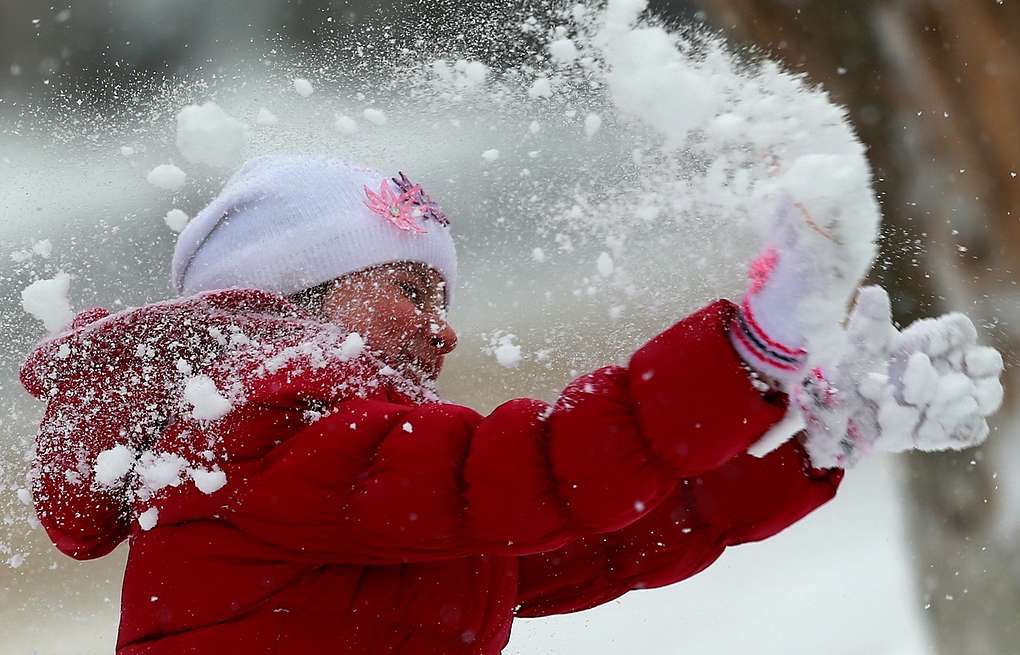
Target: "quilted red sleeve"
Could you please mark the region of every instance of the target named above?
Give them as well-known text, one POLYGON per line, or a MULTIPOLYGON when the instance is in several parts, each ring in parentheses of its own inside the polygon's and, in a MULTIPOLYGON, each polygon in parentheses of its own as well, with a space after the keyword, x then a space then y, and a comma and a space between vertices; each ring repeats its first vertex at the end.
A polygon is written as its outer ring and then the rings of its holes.
POLYGON ((256 473, 237 486, 224 517, 242 530, 293 555, 314 560, 375 563, 447 558, 476 553, 525 554, 555 549, 579 537, 621 530, 655 508, 683 478, 706 473, 742 452, 785 413, 783 401, 764 396, 754 388, 725 334, 734 306, 720 301, 689 317, 653 339, 633 356, 628 367, 607 367, 573 381, 553 406, 527 399, 509 401, 484 418, 465 407, 438 403, 413 407, 370 400, 347 400, 272 450, 256 473))
POLYGON ((584 610, 614 599, 631 590, 665 586, 693 576, 715 561, 727 546, 771 537, 834 497, 843 471, 813 469, 808 465, 806 455, 796 441, 791 441, 762 459, 740 454, 714 472, 684 480, 655 510, 618 532, 581 538, 557 550, 520 557, 518 616, 533 617, 584 610))

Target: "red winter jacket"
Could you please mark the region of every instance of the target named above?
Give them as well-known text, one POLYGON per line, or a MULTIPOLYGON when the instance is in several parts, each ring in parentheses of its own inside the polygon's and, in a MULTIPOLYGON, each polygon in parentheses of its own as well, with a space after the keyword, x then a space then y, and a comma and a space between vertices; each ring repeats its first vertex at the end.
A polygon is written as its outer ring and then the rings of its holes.
POLYGON ((673 326, 636 351, 627 367, 609 366, 574 380, 552 407, 532 399, 511 400, 485 417, 465 407, 425 398, 366 353, 353 357, 338 328, 310 320, 278 296, 250 290, 231 290, 158 304, 109 317, 102 311, 80 317, 72 331, 38 346, 21 370, 25 387, 48 404, 37 441, 34 492, 38 516, 56 547, 76 559, 98 558, 129 538, 118 649, 122 655, 201 653, 495 654, 508 642, 512 619, 575 611, 599 605, 633 589, 662 586, 687 578, 711 564, 727 546, 770 537, 833 497, 842 472, 813 470, 794 440, 761 460, 744 451, 784 414, 785 397, 757 392, 725 335, 734 306, 721 300, 673 326), (219 420, 196 420, 180 394, 188 378, 202 371, 234 408, 219 420), (130 447, 139 464, 118 482, 96 479, 96 457, 119 443, 130 447), (226 474, 224 486, 197 483, 203 473, 226 474), (155 526, 145 531, 137 517, 157 514, 155 526))

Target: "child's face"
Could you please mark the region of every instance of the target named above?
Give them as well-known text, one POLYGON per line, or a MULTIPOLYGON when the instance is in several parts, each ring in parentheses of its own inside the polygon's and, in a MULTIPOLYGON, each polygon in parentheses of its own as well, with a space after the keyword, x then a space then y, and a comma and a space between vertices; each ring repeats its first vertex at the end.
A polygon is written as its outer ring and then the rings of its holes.
POLYGON ((445 355, 454 349, 458 338, 446 321, 444 281, 441 275, 429 266, 415 262, 396 262, 345 275, 325 294, 322 312, 327 319, 361 335, 372 350, 379 352, 386 362, 417 379, 438 377, 445 355))

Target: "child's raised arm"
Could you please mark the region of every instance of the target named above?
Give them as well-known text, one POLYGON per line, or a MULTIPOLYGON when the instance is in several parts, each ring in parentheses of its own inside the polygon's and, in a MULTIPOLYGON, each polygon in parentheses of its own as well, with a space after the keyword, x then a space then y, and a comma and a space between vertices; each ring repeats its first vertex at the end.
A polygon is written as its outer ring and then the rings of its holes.
MULTIPOLYGON (((297 559, 327 562, 386 563, 440 559, 471 554, 529 554, 553 549, 579 537, 617 531, 637 521, 672 493, 681 479, 710 472, 744 451, 785 413, 785 395, 759 391, 728 339, 727 330, 736 308, 722 300, 687 318, 650 341, 633 356, 627 368, 607 367, 573 381, 552 408, 537 400, 513 399, 484 418, 468 408, 440 403, 412 407, 373 400, 348 400, 331 409, 329 414, 291 435, 279 434, 282 443, 263 459, 257 472, 239 475, 225 465, 230 482, 224 491, 222 519, 297 559)), ((264 416, 256 426, 229 426, 229 430, 273 429, 264 416)))

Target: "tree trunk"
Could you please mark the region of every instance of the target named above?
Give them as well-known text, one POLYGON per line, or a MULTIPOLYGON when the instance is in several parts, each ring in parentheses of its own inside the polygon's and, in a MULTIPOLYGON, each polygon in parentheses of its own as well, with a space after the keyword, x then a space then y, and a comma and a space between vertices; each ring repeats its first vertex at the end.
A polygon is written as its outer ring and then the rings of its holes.
MULTIPOLYGON (((699 0, 710 21, 736 40, 750 43, 823 84, 837 102, 845 105, 869 153, 885 215, 882 251, 874 277, 891 291, 897 318, 902 323, 948 308, 965 310, 1012 362, 1018 337, 1014 270, 1020 255, 1020 124, 1015 108, 1020 104, 1020 9, 1015 2, 938 0, 862 1, 852 3, 755 0, 699 0)), ((1007 500, 1018 496, 1020 449, 1010 443, 1015 436, 1002 429, 979 451, 905 456, 911 527, 920 592, 939 652, 944 655, 983 655, 1020 653, 1020 546, 1017 542, 1020 509, 1007 500)), ((998 417, 999 426, 1010 426, 1009 411, 998 417)), ((1015 406, 1015 395, 1007 400, 1007 410, 1015 406)))

